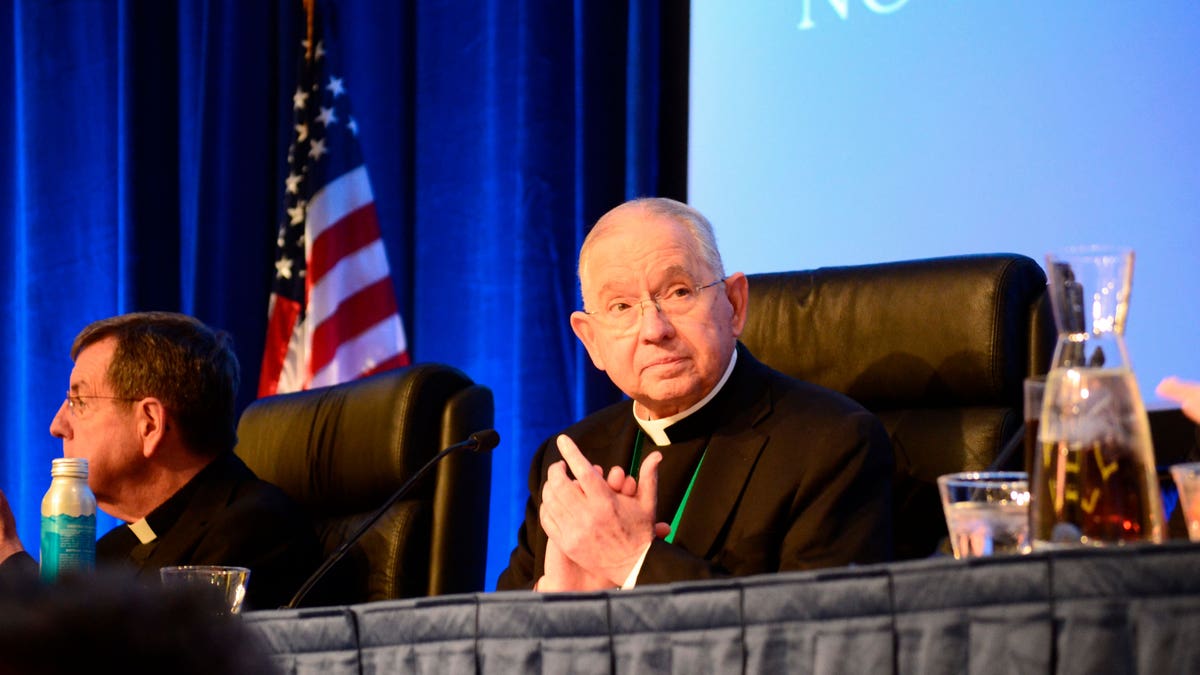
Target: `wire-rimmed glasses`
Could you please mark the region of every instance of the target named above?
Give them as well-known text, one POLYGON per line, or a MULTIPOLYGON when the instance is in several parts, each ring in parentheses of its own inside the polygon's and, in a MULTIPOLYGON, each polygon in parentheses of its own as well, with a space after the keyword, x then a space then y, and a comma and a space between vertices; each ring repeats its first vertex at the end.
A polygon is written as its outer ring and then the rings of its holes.
POLYGON ((693 286, 681 283, 673 284, 663 291, 645 299, 618 297, 607 300, 603 307, 593 311, 584 313, 596 319, 607 328, 622 332, 629 331, 635 328, 643 316, 647 305, 651 303, 664 317, 671 318, 686 315, 696 307, 703 290, 719 285, 727 281, 728 276, 700 286, 693 286))
POLYGON ((67 392, 65 399, 69 413, 75 418, 79 418, 86 414, 88 408, 87 399, 93 399, 114 400, 130 402, 140 400, 136 398, 96 395, 80 395, 67 392))

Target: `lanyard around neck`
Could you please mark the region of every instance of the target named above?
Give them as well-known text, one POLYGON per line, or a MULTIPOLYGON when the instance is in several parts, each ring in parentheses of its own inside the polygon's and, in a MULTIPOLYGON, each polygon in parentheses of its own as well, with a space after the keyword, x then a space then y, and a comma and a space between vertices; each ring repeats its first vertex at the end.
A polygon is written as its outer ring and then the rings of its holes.
MULTIPOLYGON (((673 543, 677 529, 690 496, 693 487, 707 451, 706 445, 699 460, 671 523, 669 534, 663 540, 668 543, 673 543)), ((637 433, 629 475, 637 479, 641 464, 644 438, 643 431, 639 428, 637 433)))

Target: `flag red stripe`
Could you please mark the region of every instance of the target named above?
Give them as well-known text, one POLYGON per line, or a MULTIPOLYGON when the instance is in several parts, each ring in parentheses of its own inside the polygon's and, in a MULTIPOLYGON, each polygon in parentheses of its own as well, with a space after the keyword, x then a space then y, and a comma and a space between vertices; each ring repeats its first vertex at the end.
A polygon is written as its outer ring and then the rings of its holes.
POLYGON ((341 343, 354 337, 397 312, 390 277, 386 277, 366 287, 344 300, 331 315, 314 329, 313 334, 309 373, 318 373, 335 358, 337 349, 341 343))
POLYGON ((268 320, 266 340, 258 390, 258 397, 275 395, 284 363, 286 359, 292 334, 301 311, 300 304, 273 294, 272 299, 272 311, 268 320))
POLYGON ((380 232, 374 203, 369 203, 351 212, 339 221, 322 232, 312 243, 307 275, 311 285, 319 282, 340 260, 380 238, 380 232))
POLYGON ((406 351, 398 354, 378 364, 373 368, 361 373, 359 377, 364 377, 396 368, 409 365, 410 360, 406 351))

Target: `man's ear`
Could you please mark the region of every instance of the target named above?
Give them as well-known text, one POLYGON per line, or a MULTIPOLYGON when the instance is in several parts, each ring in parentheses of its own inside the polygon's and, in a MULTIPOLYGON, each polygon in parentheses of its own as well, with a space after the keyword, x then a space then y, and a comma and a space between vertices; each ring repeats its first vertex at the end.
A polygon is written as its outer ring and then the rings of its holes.
POLYGON ((733 311, 731 319, 731 326, 733 337, 738 338, 742 334, 747 316, 748 300, 748 281, 744 273, 738 272, 729 276, 725 283, 725 290, 726 296, 732 307, 733 311))
POLYGON ((574 311, 569 318, 574 333, 583 344, 596 368, 602 371, 605 370, 603 358, 597 347, 596 327, 588 315, 580 311, 574 311))
POLYGON ((169 415, 166 408, 160 400, 154 397, 148 397, 140 400, 135 404, 135 415, 138 435, 142 442, 144 455, 149 458, 159 449, 169 427, 169 415))

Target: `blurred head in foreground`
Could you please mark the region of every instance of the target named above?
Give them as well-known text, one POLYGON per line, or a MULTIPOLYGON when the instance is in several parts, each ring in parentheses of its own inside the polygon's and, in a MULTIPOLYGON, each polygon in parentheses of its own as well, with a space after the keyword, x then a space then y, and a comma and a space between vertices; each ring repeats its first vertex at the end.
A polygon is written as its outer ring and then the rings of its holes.
POLYGON ((227 673, 234 675, 277 672, 248 628, 236 617, 214 615, 201 597, 167 592, 138 582, 127 574, 100 572, 93 576, 65 577, 55 584, 27 583, 0 585, 0 675, 51 675, 86 672, 165 673, 180 675, 227 673))

